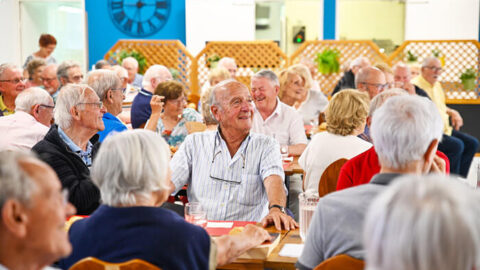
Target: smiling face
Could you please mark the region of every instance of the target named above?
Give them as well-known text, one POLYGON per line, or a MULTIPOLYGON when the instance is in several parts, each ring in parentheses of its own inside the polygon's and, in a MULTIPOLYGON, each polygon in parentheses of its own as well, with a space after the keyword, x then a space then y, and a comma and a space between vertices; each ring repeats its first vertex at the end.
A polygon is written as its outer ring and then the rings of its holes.
POLYGON ((41 76, 46 66, 44 65, 43 65, 36 68, 31 76, 33 84, 36 85, 41 86, 42 84, 42 78, 41 76))
POLYGON ((304 79, 303 81, 302 77, 297 74, 290 74, 286 83, 284 95, 292 98, 298 101, 302 99, 304 95, 306 90, 304 86, 305 84, 304 79))
POLYGON ((62 192, 62 187, 56 173, 47 165, 36 160, 30 159, 20 162, 20 166, 31 179, 35 185, 29 206, 25 211, 27 219, 25 239, 26 247, 30 252, 50 264, 57 260, 70 254, 72 249, 65 227, 66 218, 75 213, 75 208, 69 203, 65 201, 62 192))
POLYGON ((103 115, 106 111, 105 107, 99 107, 101 103, 100 100, 96 94, 92 89, 85 89, 85 97, 82 104, 77 105, 78 114, 74 118, 76 123, 83 128, 88 129, 94 134, 100 131, 104 130, 103 115))
POLYGON ((247 87, 239 82, 230 82, 221 86, 223 87, 215 92, 217 101, 221 105, 212 105, 211 109, 214 116, 217 120, 222 130, 226 133, 235 132, 243 134, 248 134, 252 125, 253 111, 253 100, 247 87))
POLYGON ((15 99, 17 95, 25 89, 25 81, 21 79, 23 79, 22 70, 17 68, 13 69, 8 69, 4 71, 3 75, 0 79, 0 81, 4 81, 0 83, 0 91, 4 96, 15 99), (20 80, 16 83, 15 84, 15 80, 20 80))
POLYGON ((253 77, 251 83, 252 94, 255 102, 256 107, 260 110, 267 110, 275 108, 278 93, 279 91, 279 86, 274 85, 274 83, 267 78, 261 77, 253 77))

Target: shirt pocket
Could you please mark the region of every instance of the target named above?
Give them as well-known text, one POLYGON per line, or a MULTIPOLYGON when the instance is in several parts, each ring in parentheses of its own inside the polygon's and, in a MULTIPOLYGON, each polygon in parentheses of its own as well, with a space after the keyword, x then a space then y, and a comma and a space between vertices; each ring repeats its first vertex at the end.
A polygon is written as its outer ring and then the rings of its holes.
POLYGON ((243 205, 250 206, 256 205, 262 202, 265 191, 262 179, 260 175, 252 174, 242 174, 242 180, 240 186, 239 193, 237 194, 239 199, 239 204, 243 205))

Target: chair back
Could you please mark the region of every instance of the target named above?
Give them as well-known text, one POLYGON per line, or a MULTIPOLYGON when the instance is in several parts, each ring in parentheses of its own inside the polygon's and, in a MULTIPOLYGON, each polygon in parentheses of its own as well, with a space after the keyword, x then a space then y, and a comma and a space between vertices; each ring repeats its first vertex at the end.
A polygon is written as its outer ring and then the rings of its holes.
POLYGON ((365 266, 365 264, 363 260, 357 259, 345 254, 342 254, 335 256, 328 259, 324 261, 315 267, 314 270, 363 270, 365 266))
POLYGON ((191 121, 190 122, 186 122, 185 124, 188 134, 191 134, 197 132, 202 132, 206 130, 207 128, 207 127, 204 123, 191 121))
POLYGON ((88 257, 79 261, 72 266, 69 270, 161 270, 160 268, 143 260, 139 259, 133 259, 126 262, 120 263, 109 263, 93 257, 88 257))
POLYGON ((341 158, 332 163, 326 168, 321 177, 319 183, 318 187, 318 191, 319 197, 322 197, 329 193, 334 192, 336 189, 339 173, 340 175, 340 170, 343 165, 348 161, 348 159, 342 158, 341 158))

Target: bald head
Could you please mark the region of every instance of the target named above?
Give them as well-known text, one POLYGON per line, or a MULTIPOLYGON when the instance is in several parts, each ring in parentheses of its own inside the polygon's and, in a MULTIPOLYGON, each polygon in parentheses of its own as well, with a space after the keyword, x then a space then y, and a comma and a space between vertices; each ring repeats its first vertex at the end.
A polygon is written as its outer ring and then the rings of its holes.
POLYGON ((237 65, 235 61, 235 59, 229 57, 225 57, 219 60, 217 67, 221 67, 227 69, 231 75, 232 78, 236 78, 235 77, 237 70, 237 65))
POLYGON ((358 73, 355 79, 356 88, 361 91, 367 92, 372 100, 378 93, 383 91, 386 85, 386 80, 385 76, 383 72, 377 68, 369 66, 361 69, 358 73))
POLYGON ((371 64, 368 58, 364 57, 358 57, 351 62, 350 67, 351 71, 355 74, 353 75, 357 75, 358 71, 363 68, 370 66, 371 66, 371 64))
POLYGON ((158 84, 173 79, 172 75, 168 69, 165 66, 161 65, 154 65, 150 67, 149 67, 147 71, 145 73, 143 79, 142 85, 144 89, 153 93, 158 84))

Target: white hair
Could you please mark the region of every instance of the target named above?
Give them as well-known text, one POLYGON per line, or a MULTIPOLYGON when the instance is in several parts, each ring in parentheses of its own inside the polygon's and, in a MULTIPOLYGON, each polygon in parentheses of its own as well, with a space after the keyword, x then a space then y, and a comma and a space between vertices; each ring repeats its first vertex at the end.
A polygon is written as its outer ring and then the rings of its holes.
POLYGON ((429 66, 431 61, 439 61, 439 59, 435 57, 431 56, 428 56, 430 57, 426 57, 422 62, 421 68, 422 66, 422 68, 425 67, 429 66))
POLYGON ((153 78, 160 77, 160 82, 163 82, 172 79, 172 76, 170 72, 165 66, 161 65, 154 65, 150 67, 149 67, 145 73, 143 77, 142 85, 144 88, 153 87, 151 84, 151 79, 153 78))
POLYGON ((0 79, 4 79, 4 74, 6 70, 11 70, 19 68, 15 65, 11 63, 4 63, 0 65, 0 79))
POLYGON ((426 98, 418 96, 407 95, 405 96, 397 96, 389 98, 380 108, 376 110, 372 117, 371 132, 371 137, 381 165, 397 169, 403 169, 412 162, 421 160, 427 149, 434 139, 440 142, 443 132, 443 122, 438 110, 433 102, 426 98))
POLYGON ((122 60, 122 65, 123 67, 123 63, 130 63, 134 64, 137 69, 139 65, 137 60, 133 57, 129 56, 131 57, 127 57, 122 60))
POLYGON ((103 202, 107 205, 114 206, 124 205, 132 206, 139 202, 136 199, 141 198, 149 199, 152 192, 161 191, 168 189, 168 175, 170 155, 169 147, 161 135, 151 131, 141 129, 137 129, 115 134, 106 138, 97 154, 92 167, 91 174, 93 181, 100 189, 103 202))
POLYGON ((395 72, 398 68, 402 68, 406 69, 409 74, 410 72, 410 67, 404 63, 403 62, 399 62, 395 64, 392 69, 394 73, 395 73, 395 72))
POLYGON ((116 73, 119 78, 123 78, 128 77, 128 72, 124 67, 117 65, 113 66, 112 65, 112 70, 116 73))
POLYGON ((265 78, 269 80, 275 86, 280 86, 279 80, 277 76, 273 71, 264 69, 256 73, 252 76, 252 79, 257 78, 255 79, 265 78))
POLYGON ((61 86, 61 78, 67 78, 68 80, 68 70, 74 67, 80 67, 80 64, 74 61, 70 60, 67 60, 63 62, 57 67, 57 77, 60 84, 61 86))
POLYGON ((382 106, 385 101, 389 98, 394 96, 407 95, 408 95, 408 92, 403 89, 399 88, 393 88, 385 90, 384 91, 378 94, 371 100, 370 105, 369 112, 368 116, 372 116, 375 111, 381 106, 382 106))
POLYGON ((48 105, 53 104, 53 100, 49 93, 45 90, 41 88, 37 87, 31 87, 26 89, 19 94, 15 100, 15 111, 22 111, 27 113, 31 113, 30 112, 33 106, 39 104, 44 105, 48 105))
POLYGON ((356 66, 360 66, 365 62, 369 63, 369 59, 365 57, 361 56, 356 58, 352 61, 351 62, 349 68, 350 66, 350 69, 356 66))
POLYGON ((97 94, 101 101, 105 98, 106 92, 111 89, 116 89, 121 86, 121 82, 119 78, 115 72, 111 70, 101 69, 97 69, 99 70, 94 70, 89 72, 87 76, 87 83, 97 94))
POLYGON ((370 206, 367 214, 364 229, 364 244, 366 251, 366 269, 375 270, 452 270, 469 270, 480 267, 480 201, 479 194, 451 178, 440 175, 421 176, 407 175, 398 179, 389 188, 376 198, 370 206))
POLYGON ((30 201, 30 197, 36 186, 35 182, 31 180, 19 163, 26 160, 34 158, 34 155, 30 152, 2 151, 0 151, 0 210, 2 209, 5 202, 10 199, 15 199, 23 203, 27 203, 30 201))
POLYGON ((228 65, 230 63, 234 64, 236 67, 236 62, 234 58, 228 57, 225 57, 221 58, 218 62, 217 67, 224 67, 225 69, 225 65, 228 65))
POLYGON ((85 95, 86 89, 94 90, 85 84, 67 84, 61 88, 60 92, 56 101, 56 105, 54 111, 54 115, 55 123, 63 130, 67 129, 71 126, 72 122, 71 108, 77 105, 85 100, 85 95))

